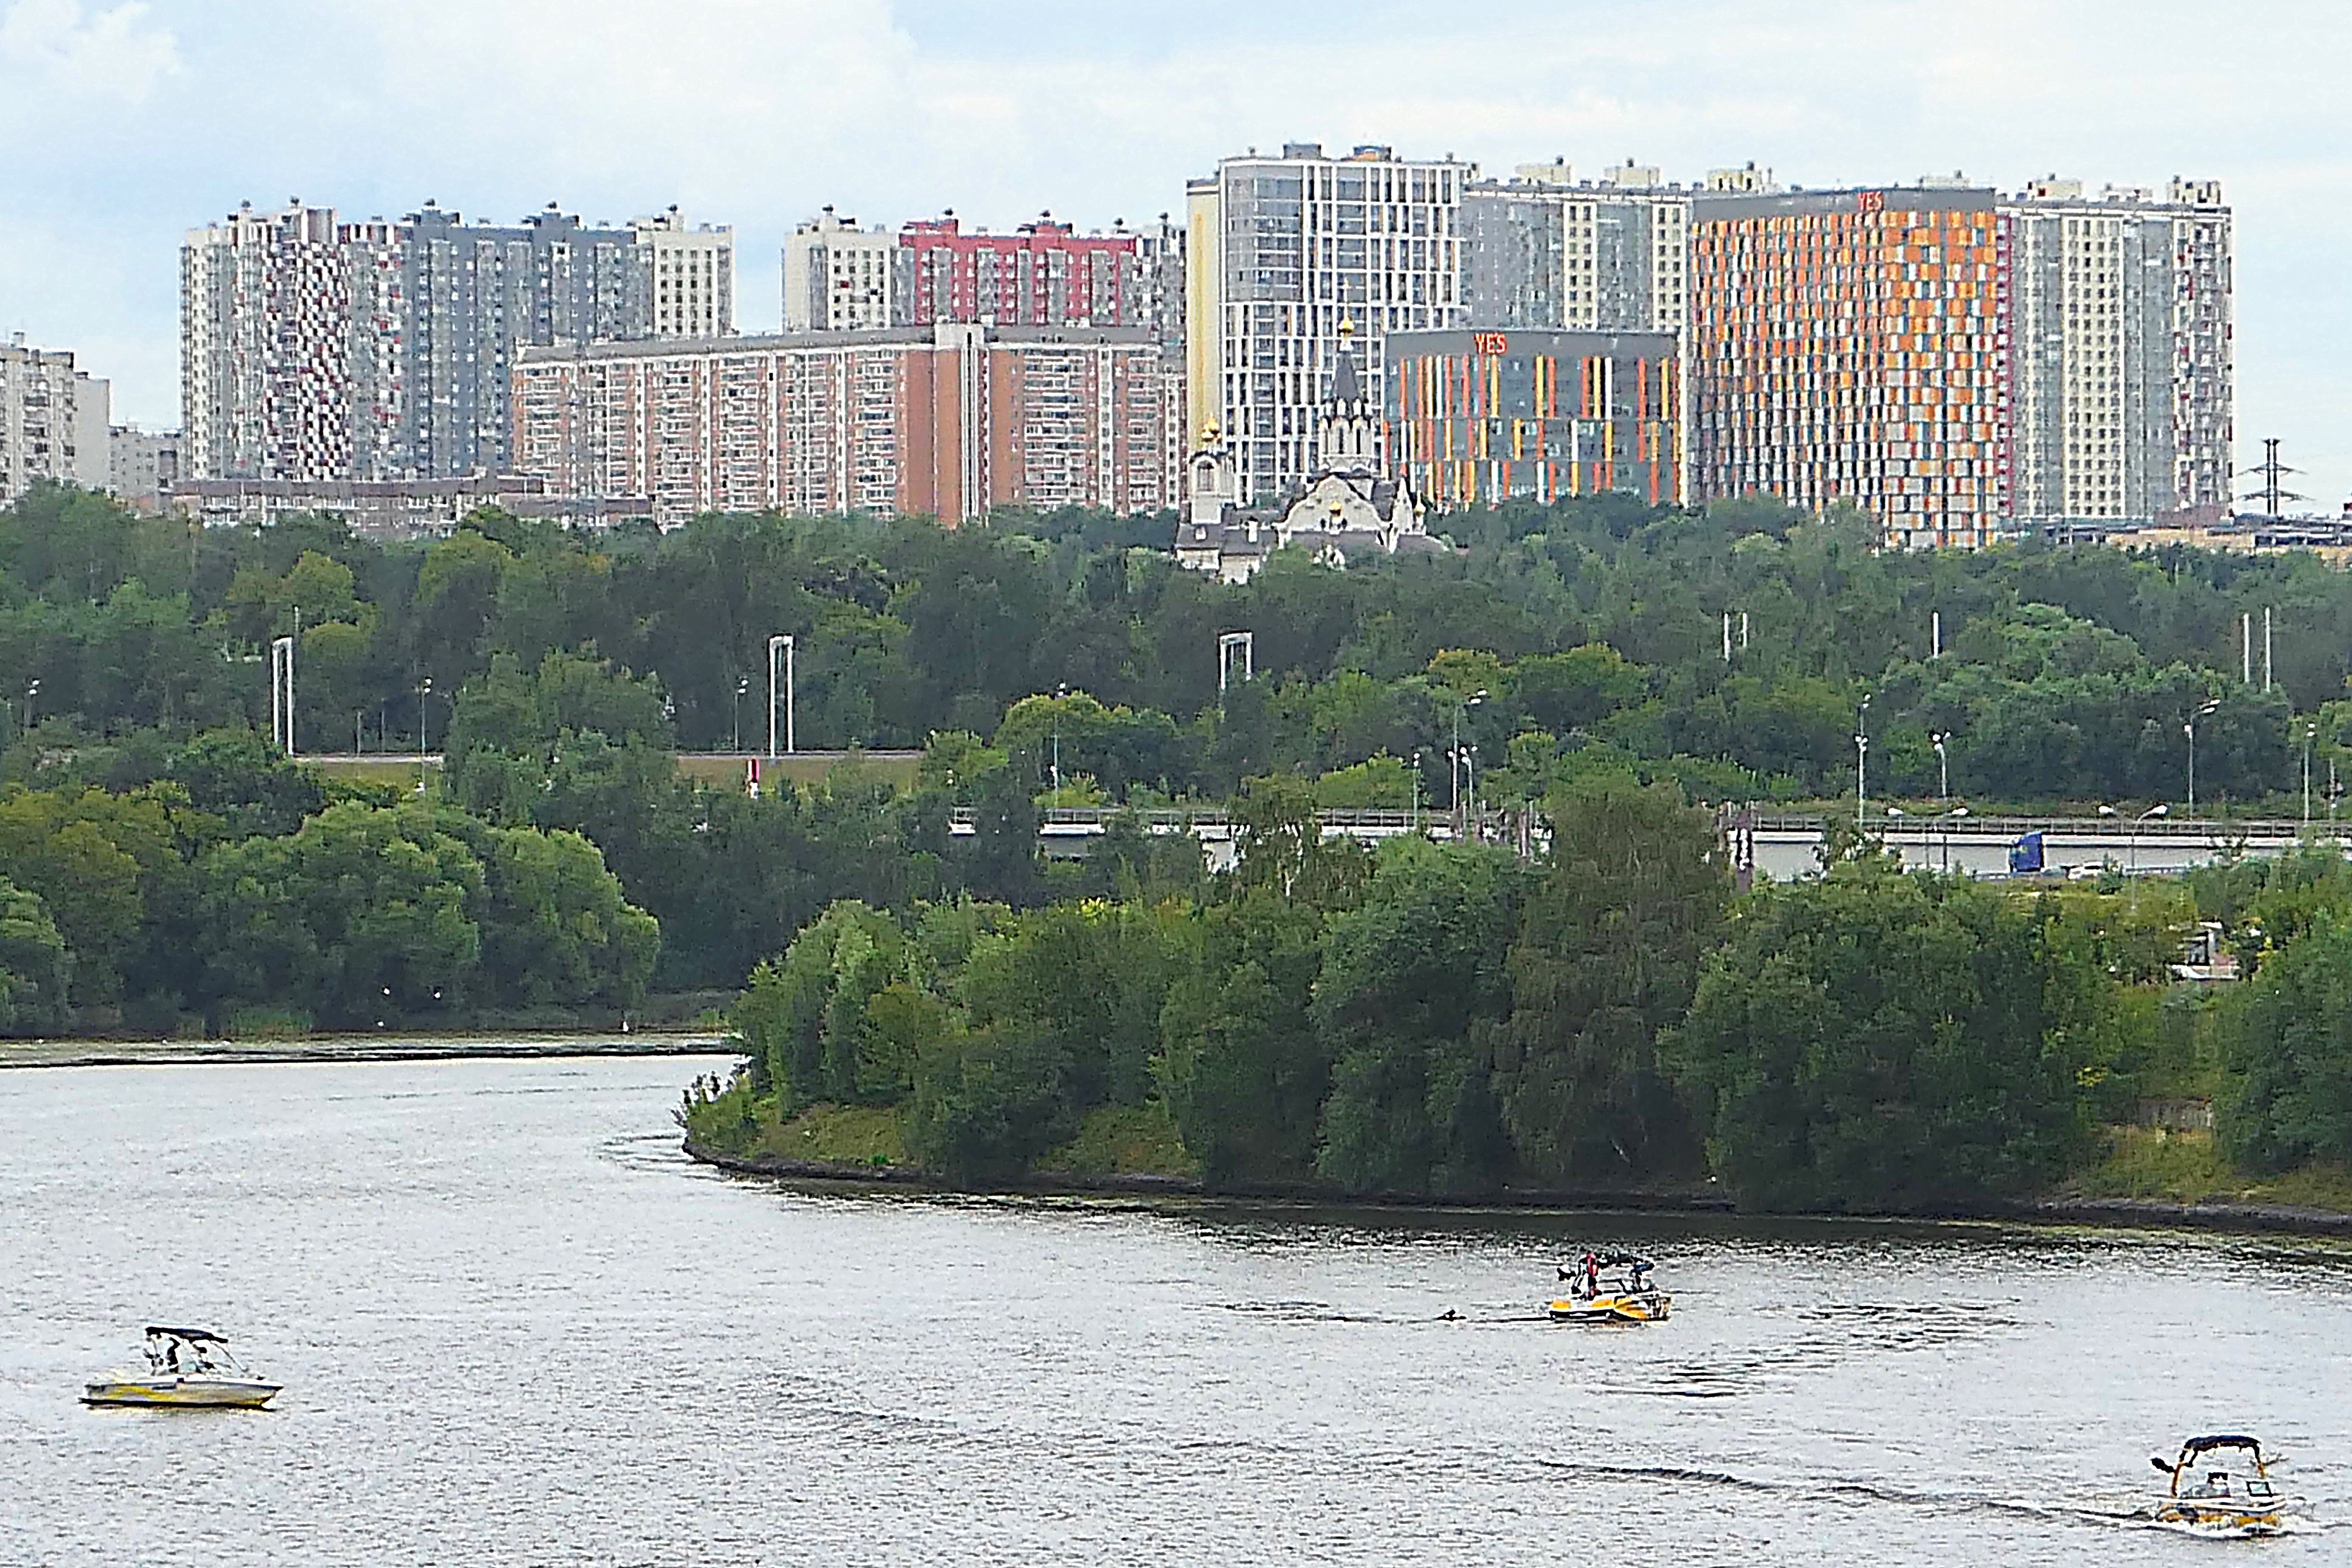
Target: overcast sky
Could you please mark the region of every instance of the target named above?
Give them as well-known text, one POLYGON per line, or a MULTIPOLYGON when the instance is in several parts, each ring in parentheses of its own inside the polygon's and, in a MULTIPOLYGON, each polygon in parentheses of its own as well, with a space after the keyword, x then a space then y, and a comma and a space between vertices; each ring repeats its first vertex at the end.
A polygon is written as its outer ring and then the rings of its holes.
POLYGON ((1006 226, 1046 209, 1087 227, 1180 209, 1183 180, 1250 144, 1391 142, 1404 155, 1455 154, 1494 168, 1562 156, 1582 170, 1633 157, 1685 180, 1751 159, 1803 185, 1891 183, 1956 170, 2009 189, 2042 174, 2158 187, 2172 174, 2221 177, 2236 212, 2239 462, 2259 461, 2261 437, 2281 436, 2315 504, 2332 512, 2352 491, 2352 315, 2341 273, 2352 243, 2352 150, 2338 79, 2352 51, 2352 5, 2271 0, 2220 6, 2171 0, 1821 0, 1804 5, 1552 0, 1540 6, 1204 0, 1174 5, 1089 0, 396 0, 0 1, 0 331, 18 331, 113 380, 118 419, 176 422, 177 249, 183 231, 248 200, 262 207, 293 195, 355 216, 396 216, 426 201, 509 222, 554 200, 585 216, 621 220, 669 205, 737 227, 740 325, 775 325, 781 237, 824 203, 869 223, 937 215, 1006 226))

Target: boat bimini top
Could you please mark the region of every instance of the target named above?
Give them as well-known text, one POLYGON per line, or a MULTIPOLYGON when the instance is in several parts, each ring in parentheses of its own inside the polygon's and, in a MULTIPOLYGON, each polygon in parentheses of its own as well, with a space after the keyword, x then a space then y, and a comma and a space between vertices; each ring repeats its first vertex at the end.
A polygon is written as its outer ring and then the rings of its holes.
POLYGON ((2179 1496, 2182 1481, 2191 1475, 2194 1463, 2208 1453, 2217 1450, 2240 1450, 2248 1454, 2253 1462, 2256 1481, 2267 1480, 2267 1462, 2258 1438, 2242 1435, 2211 1435, 2185 1439, 2177 1460, 2168 1461, 2160 1457, 2151 1458, 2151 1466, 2170 1477, 2172 1495, 2179 1496))

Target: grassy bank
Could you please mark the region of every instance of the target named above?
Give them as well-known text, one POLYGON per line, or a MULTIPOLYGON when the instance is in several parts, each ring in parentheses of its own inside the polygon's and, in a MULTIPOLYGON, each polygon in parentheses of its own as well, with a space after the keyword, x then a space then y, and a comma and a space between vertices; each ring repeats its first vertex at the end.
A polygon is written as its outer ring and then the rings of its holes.
MULTIPOLYGON (((751 1161, 800 1162, 856 1169, 920 1171, 920 1163, 909 1152, 902 1108, 819 1103, 781 1117, 772 1100, 757 1100, 740 1082, 709 1099, 689 1093, 685 1116, 688 1133, 699 1148, 717 1154, 751 1161)), ((1200 1164, 1188 1152, 1163 1105, 1154 1101, 1140 1107, 1100 1106, 1083 1118, 1076 1136, 1035 1160, 1032 1173, 1087 1178, 1150 1177, 1189 1182, 1199 1179, 1200 1164)))
MULTIPOLYGON (((2268 1179, 2233 1169, 2208 1132, 2116 1126, 2104 1131, 2098 1161, 2037 1201, 1990 1207, 1984 1216, 2131 1225, 2221 1221, 2232 1227, 2332 1229, 2315 1221, 2328 1215, 2352 1216, 2352 1171, 2321 1165, 2268 1179)), ((689 1093, 685 1117, 692 1152, 751 1172, 850 1178, 869 1174, 951 1188, 965 1186, 923 1167, 909 1152, 901 1108, 817 1104, 779 1120, 772 1101, 757 1100, 740 1082, 709 1099, 689 1093)), ((1202 1173, 1161 1103, 1138 1107, 1100 1107, 1085 1118, 1076 1137, 1040 1156, 1026 1171, 982 1190, 1034 1190, 1139 1181, 1200 1188, 1202 1173)), ((1494 1199, 1536 1206, 1618 1204, 1630 1207, 1726 1207, 1718 1189, 1645 1190, 1619 1193, 1499 1192, 1494 1199)), ((1345 1200, 1350 1195, 1309 1184, 1286 1194, 1345 1200)), ((1246 1184, 1235 1195, 1262 1196, 1270 1189, 1246 1184)), ((1412 1194, 1383 1194, 1360 1201, 1411 1200, 1412 1194)), ((1422 1194, 1431 1201, 1463 1202, 1459 1195, 1422 1194)))
POLYGON ((2101 1160, 2066 1184, 2058 1196, 2100 1199, 2126 1198, 2190 1205, 2219 1203, 2275 1205, 2352 1214, 2352 1172, 2334 1165, 2315 1165, 2274 1177, 2257 1177, 2234 1168, 2218 1146, 2211 1131, 2130 1127, 2106 1129, 2101 1160))

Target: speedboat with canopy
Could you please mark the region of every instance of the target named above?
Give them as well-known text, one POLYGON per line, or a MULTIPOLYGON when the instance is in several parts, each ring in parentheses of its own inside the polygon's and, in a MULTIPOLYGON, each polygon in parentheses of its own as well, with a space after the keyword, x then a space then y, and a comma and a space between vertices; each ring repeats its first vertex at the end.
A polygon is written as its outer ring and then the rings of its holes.
POLYGON ((2249 1538, 2284 1533, 2294 1501, 2276 1488, 2269 1474, 2270 1460, 2254 1436, 2240 1435, 2215 1435, 2188 1437, 2175 1460, 2152 1458, 2151 1466, 2168 1476, 2168 1490, 2154 1503, 2153 1513, 2157 1522, 2205 1535, 2249 1538), (2217 1456, 2226 1464, 2231 1455, 2242 1455, 2252 1471, 2221 1468, 2210 1462, 2217 1456))
POLYGON ((88 1384, 81 1402, 94 1405, 260 1408, 279 1392, 282 1386, 258 1379, 236 1358, 224 1336, 205 1329, 151 1326, 145 1330, 143 1370, 116 1370, 88 1384))
POLYGON ((1549 1303, 1547 1312, 1553 1321, 1591 1323, 1646 1323, 1664 1321, 1670 1314, 1672 1298, 1654 1285, 1648 1277, 1655 1265, 1630 1252, 1588 1253, 1573 1266, 1563 1264, 1557 1267, 1558 1279, 1569 1286, 1566 1295, 1549 1303))

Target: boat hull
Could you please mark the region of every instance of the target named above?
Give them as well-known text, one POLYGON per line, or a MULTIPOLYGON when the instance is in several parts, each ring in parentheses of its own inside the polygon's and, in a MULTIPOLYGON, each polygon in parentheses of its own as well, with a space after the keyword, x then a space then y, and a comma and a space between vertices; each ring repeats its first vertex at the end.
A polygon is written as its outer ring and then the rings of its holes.
POLYGON ((1546 1309, 1552 1321, 1600 1324, 1643 1323, 1666 1321, 1671 1311, 1671 1297, 1662 1292, 1646 1292, 1601 1296, 1591 1299, 1568 1299, 1553 1300, 1546 1309))
POLYGON ((282 1388, 255 1380, 210 1378, 163 1377, 120 1379, 88 1384, 81 1402, 93 1405, 194 1408, 263 1408, 282 1388))
POLYGON ((2222 1499, 2201 1500, 2167 1499, 2158 1504, 2154 1511, 2158 1524, 2198 1535, 2229 1538, 2262 1537, 2285 1533, 2286 1526, 2283 1506, 2261 1505, 2222 1499))

